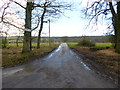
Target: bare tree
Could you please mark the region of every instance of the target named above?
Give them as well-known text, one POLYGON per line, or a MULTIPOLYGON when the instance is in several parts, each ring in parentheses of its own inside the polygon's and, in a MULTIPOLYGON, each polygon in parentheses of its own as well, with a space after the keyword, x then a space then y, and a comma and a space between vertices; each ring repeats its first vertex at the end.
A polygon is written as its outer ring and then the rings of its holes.
POLYGON ((99 19, 108 18, 110 20, 111 20, 112 23, 111 23, 113 26, 115 34, 115 46, 116 52, 120 53, 120 1, 118 1, 120 0, 111 2, 108 0, 98 0, 94 1, 90 6, 89 3, 90 3, 88 0, 88 5, 85 11, 85 15, 89 17, 90 19, 91 17, 90 22, 93 21, 97 22, 95 23, 97 24, 99 20, 99 19))
POLYGON ((0 8, 0 23, 4 24, 7 25, 5 24, 13 26, 20 29, 24 30, 24 26, 19 22, 18 21, 20 18, 18 18, 17 13, 15 11, 11 10, 13 7, 11 7, 12 5, 13 4, 11 0, 7 0, 10 2, 5 2, 0 8), (18 19, 17 22, 15 19, 18 19))
MULTIPOLYGON (((1 9, 0 13, 1 17, 0 15, 0 23, 2 27, 6 27, 5 28, 0 30, 4 30, 2 32, 3 32, 7 31, 5 29, 7 29, 8 28, 10 32, 10 30, 13 31, 10 29, 14 29, 19 31, 22 32, 24 31, 24 23, 21 22, 21 19, 23 21, 25 20, 19 17, 20 12, 19 11, 15 11, 13 10, 13 6, 14 4, 12 3, 15 3, 15 5, 19 5, 19 6, 23 8, 21 9, 25 9, 23 6, 16 2, 12 0, 6 0, 9 2, 3 2, 5 3, 1 6, 3 7, 0 7, 0 11, 1 9)), ((8 31, 7 32, 8 34, 8 31)))
POLYGON ((44 8, 41 18, 40 29, 38 34, 37 47, 38 48, 40 48, 40 39, 41 41, 40 37, 41 39, 41 34, 43 27, 43 22, 46 11, 46 6, 47 2, 44 3, 44 7, 43 10, 44 8))
MULTIPOLYGON (((50 17, 50 15, 53 16, 58 15, 58 12, 61 12, 61 10, 64 6, 64 10, 68 8, 69 5, 66 4, 66 6, 60 2, 61 3, 57 2, 54 2, 58 0, 45 0, 45 3, 41 2, 43 1, 27 0, 27 3, 25 0, 21 0, 23 1, 27 4, 25 6, 15 0, 7 0, 10 1, 6 3, 0 8, 2 8, 2 12, 1 21, 0 21, 1 23, 5 23, 13 26, 19 29, 22 29, 24 32, 24 34, 23 47, 22 52, 25 53, 31 51, 32 44, 31 43, 31 39, 32 41, 31 35, 32 31, 38 28, 40 24, 39 37, 41 34, 41 33, 43 26, 43 20, 46 12, 50 13, 49 14, 50 17), (23 14, 25 18, 22 19, 25 19, 25 25, 18 25, 19 23, 17 20, 15 24, 15 21, 9 19, 12 19, 10 18, 5 17, 8 15, 13 15, 13 14, 17 15, 17 14, 21 15, 21 13, 23 14), (11 5, 12 3, 13 5, 13 3, 19 6, 19 10, 21 8, 23 9, 17 12, 18 13, 7 12, 7 9, 9 9, 11 5), (37 18, 38 16, 38 21, 36 27, 32 28, 32 17, 33 19, 32 15, 35 14, 36 16, 37 18), (33 10, 37 8, 43 8, 43 12, 42 15, 37 13, 32 13, 33 10), (20 12, 23 11, 25 12, 20 12), (42 16, 39 16, 40 15, 42 16)), ((39 11, 40 13, 42 12, 40 11, 39 11)), ((40 41, 40 40, 41 39, 37 40, 40 41)))
POLYGON ((26 3, 26 7, 25 7, 20 3, 17 2, 13 0, 8 0, 8 2, 7 2, 0 8, 3 9, 1 19, 1 23, 3 23, 11 25, 19 29, 22 29, 24 32, 23 49, 22 52, 25 52, 23 53, 31 51, 31 20, 32 14, 33 4, 32 0, 30 1, 31 0, 27 0, 27 2, 23 1, 26 3), (25 15, 25 25, 21 26, 23 27, 17 25, 21 22, 16 21, 18 22, 16 22, 12 20, 9 19, 12 19, 7 17, 10 15, 14 15, 12 14, 16 15, 19 14, 20 16, 21 12, 20 15, 18 10, 18 13, 9 12, 11 11, 6 9, 10 9, 13 3, 19 6, 23 9, 24 9, 25 13, 21 13, 25 15))
POLYGON ((40 43, 41 33, 43 28, 44 18, 51 18, 49 17, 55 18, 59 18, 61 14, 64 14, 64 10, 71 10, 71 5, 73 4, 69 4, 64 2, 57 2, 57 0, 53 0, 55 1, 51 0, 47 1, 49 0, 44 0, 46 1, 41 4, 42 5, 35 4, 36 6, 35 7, 43 6, 41 8, 43 9, 41 10, 42 12, 40 20, 40 27, 38 35, 37 46, 37 48, 40 48, 40 43))
POLYGON ((31 46, 32 48, 31 41, 31 26, 32 22, 31 24, 32 12, 33 6, 33 2, 27 2, 25 14, 25 28, 26 30, 24 32, 24 36, 23 47, 23 51, 21 52, 25 53, 31 51, 31 46))

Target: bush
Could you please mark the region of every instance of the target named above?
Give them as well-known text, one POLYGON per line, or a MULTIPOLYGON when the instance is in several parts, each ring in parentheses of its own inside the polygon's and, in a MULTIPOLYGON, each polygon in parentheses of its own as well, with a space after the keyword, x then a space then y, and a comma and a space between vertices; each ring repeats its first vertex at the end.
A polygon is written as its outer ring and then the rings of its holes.
POLYGON ((77 45, 78 46, 84 46, 91 47, 95 46, 95 43, 89 40, 88 38, 84 37, 83 38, 77 45))

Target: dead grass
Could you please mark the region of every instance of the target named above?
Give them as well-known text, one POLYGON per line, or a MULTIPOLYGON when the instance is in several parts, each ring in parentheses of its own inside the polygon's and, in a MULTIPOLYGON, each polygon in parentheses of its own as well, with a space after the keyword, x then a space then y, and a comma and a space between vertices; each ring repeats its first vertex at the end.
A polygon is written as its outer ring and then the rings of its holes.
POLYGON ((55 47, 50 47, 52 48, 47 47, 43 47, 39 49, 33 48, 33 50, 31 52, 23 54, 24 53, 21 53, 22 48, 20 47, 12 47, 8 49, 2 49, 2 67, 6 68, 7 67, 11 67, 23 64, 29 62, 33 60, 37 60, 35 59, 42 57, 52 51, 55 47))
POLYGON ((2 49, 0 49, 0 68, 2 65, 2 49))
POLYGON ((102 50, 93 51, 92 52, 90 48, 86 47, 81 47, 77 46, 73 48, 74 51, 75 49, 76 53, 80 53, 78 54, 83 57, 84 62, 96 72, 100 74, 106 78, 111 79, 114 83, 119 84, 118 81, 118 77, 120 74, 120 66, 119 68, 120 64, 120 54, 115 53, 114 49, 111 48, 102 50))
POLYGON ((115 50, 111 48, 112 49, 108 49, 102 50, 97 51, 97 53, 104 54, 107 56, 111 56, 115 57, 116 56, 120 56, 120 54, 116 53, 115 54, 115 50))
POLYGON ((92 57, 94 59, 90 59, 97 63, 104 66, 106 68, 112 72, 120 74, 119 71, 120 73, 120 71, 117 70, 119 70, 118 65, 119 62, 118 62, 120 59, 120 54, 115 53, 114 51, 115 50, 111 48, 102 50, 92 51, 91 52, 90 48, 86 47, 74 47, 75 49, 79 51, 79 53, 92 57))

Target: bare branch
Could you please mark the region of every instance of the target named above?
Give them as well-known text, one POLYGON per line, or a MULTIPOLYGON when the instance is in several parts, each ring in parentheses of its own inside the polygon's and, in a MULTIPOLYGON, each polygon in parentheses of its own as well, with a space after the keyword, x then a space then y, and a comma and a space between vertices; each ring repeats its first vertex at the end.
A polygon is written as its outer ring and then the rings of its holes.
POLYGON ((115 16, 117 15, 112 5, 112 2, 109 2, 110 9, 113 16, 113 17, 117 17, 115 16))
POLYGON ((7 5, 4 9, 2 15, 0 23, 2 22, 5 15, 6 15, 5 12, 7 8, 8 8, 10 3, 7 3, 7 5))
POLYGON ((40 23, 40 17, 38 15, 38 22, 36 27, 32 29, 32 31, 38 28, 40 23))
POLYGON ((5 23, 15 27, 19 29, 25 30, 22 28, 18 27, 18 26, 11 23, 3 20, 3 23, 5 23))
POLYGON ((19 3, 15 1, 13 1, 14 3, 25 9, 27 9, 19 3))

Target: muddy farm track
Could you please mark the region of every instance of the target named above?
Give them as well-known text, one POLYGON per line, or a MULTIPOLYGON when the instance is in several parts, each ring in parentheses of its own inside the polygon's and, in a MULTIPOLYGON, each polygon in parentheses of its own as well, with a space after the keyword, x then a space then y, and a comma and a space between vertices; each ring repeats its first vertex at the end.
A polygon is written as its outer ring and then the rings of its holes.
POLYGON ((20 66, 11 68, 3 69, 3 79, 2 77, 3 83, 3 88, 112 88, 117 87, 111 81, 107 80, 106 80, 92 70, 82 61, 81 57, 71 50, 66 43, 62 43, 59 47, 47 56, 39 60, 36 60, 27 64, 20 66))

